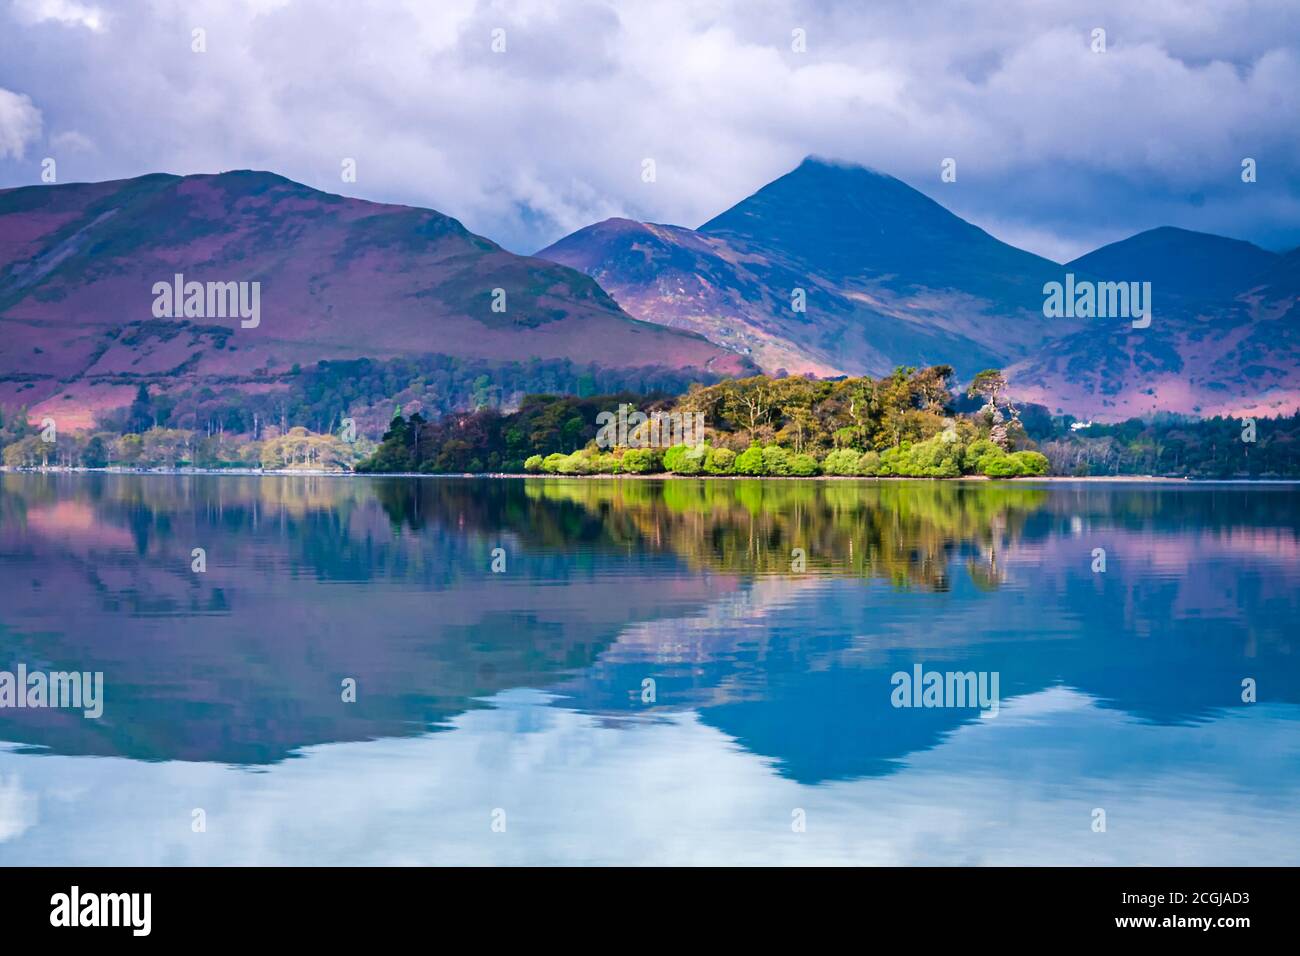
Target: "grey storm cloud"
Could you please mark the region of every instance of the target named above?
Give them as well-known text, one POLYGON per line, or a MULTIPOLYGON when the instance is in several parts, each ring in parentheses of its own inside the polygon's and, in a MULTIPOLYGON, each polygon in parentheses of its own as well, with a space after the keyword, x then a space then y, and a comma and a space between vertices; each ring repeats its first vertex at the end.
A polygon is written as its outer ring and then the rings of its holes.
POLYGON ((614 215, 696 226, 813 154, 857 162, 896 175, 1007 241, 1060 260, 1142 229, 1165 223, 1249 239, 1274 249, 1300 245, 1300 7, 1290 0, 1114 0, 1085 4, 1032 0, 844 3, 809 0, 520 0, 388 0, 226 0, 185 3, 151 0, 0 0, 0 186, 38 182, 44 157, 56 158, 60 182, 260 167, 333 192, 434 207, 516 251, 532 251, 585 224, 614 215), (1258 182, 1241 182, 1241 161, 1257 161, 1258 182), (957 182, 939 181, 945 158, 957 160, 957 182), (344 158, 356 159, 357 182, 340 181, 344 158), (641 181, 645 158, 656 160, 656 182, 641 181), (193 30, 204 30, 206 53, 192 52, 193 30), (1105 30, 1105 52, 1094 52, 1097 29, 1105 30), (806 38, 806 51, 794 50, 795 30, 806 38))

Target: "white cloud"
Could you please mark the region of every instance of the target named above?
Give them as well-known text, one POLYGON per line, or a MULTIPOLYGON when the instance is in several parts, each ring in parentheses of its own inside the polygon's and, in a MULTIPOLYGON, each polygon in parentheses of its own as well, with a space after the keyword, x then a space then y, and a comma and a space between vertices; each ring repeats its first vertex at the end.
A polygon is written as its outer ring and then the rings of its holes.
POLYGON ((100 8, 80 3, 75 0, 13 0, 14 13, 21 23, 36 24, 48 21, 53 21, 70 26, 80 26, 96 32, 104 30, 104 14, 100 8))
POLYGON ((26 147, 39 136, 42 124, 41 112, 35 107, 29 97, 0 88, 0 159, 10 156, 16 159, 21 159, 25 156, 26 147))
MULTIPOLYGON (((180 8, 127 0, 114 9, 112 34, 60 31, 34 52, 18 30, 0 38, 0 59, 47 112, 96 143, 95 177, 265 167, 320 188, 438 208, 513 249, 530 251, 583 224, 615 214, 694 227, 814 153, 864 163, 906 179, 982 226, 997 223, 1049 255, 1078 249, 1082 236, 1136 231, 1162 222, 1295 245, 1300 154, 1291 131, 1300 124, 1300 10, 1279 1, 1199 0, 1196 4, 1104 2, 1085 15, 1030 0, 975 7, 949 0, 918 16, 913 3, 852 4, 806 0, 668 0, 652 5, 599 0, 392 2, 359 7, 348 0, 199 2, 180 8), (1237 175, 1242 155, 1254 156, 1267 175, 1245 192, 1237 175), (959 160, 959 183, 939 195, 938 162, 949 155, 959 160), (358 159, 357 183, 339 181, 339 160, 358 159), (208 53, 190 52, 190 28, 206 28, 208 53), (807 30, 807 53, 792 52, 789 33, 796 26, 807 30), (1107 53, 1090 52, 1090 29, 1107 29, 1107 53), (658 182, 641 182, 641 160, 656 159, 658 182), (492 53, 491 30, 506 29, 507 52, 492 53)), ((0 165, 0 182, 31 174, 0 165)))
POLYGON ((86 136, 75 130, 65 130, 50 137, 50 144, 53 149, 77 153, 87 153, 94 152, 96 148, 94 142, 86 136))

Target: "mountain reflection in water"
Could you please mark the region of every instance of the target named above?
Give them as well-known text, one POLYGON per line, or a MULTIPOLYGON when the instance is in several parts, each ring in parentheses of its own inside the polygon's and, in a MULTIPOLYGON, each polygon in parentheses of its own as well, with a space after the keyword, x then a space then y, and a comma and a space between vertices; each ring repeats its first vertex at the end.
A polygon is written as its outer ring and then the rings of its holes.
MULTIPOLYGON (((13 473, 0 476, 0 668, 104 671, 105 715, 97 721, 63 710, 0 709, 0 859, 41 834, 14 780, 54 773, 47 786, 69 788, 100 773, 85 757, 218 765, 273 772, 287 761, 323 766, 349 752, 357 769, 381 758, 391 774, 412 767, 398 752, 526 740, 566 728, 557 752, 536 753, 559 804, 601 785, 573 755, 624 747, 655 762, 672 787, 701 772, 691 746, 709 746, 712 774, 741 754, 758 759, 763 784, 714 779, 711 799, 786 785, 804 792, 875 778, 909 787, 922 772, 998 780, 1011 803, 1050 804, 1005 789, 1037 780, 1116 777, 1165 762, 1173 782, 1210 773, 1291 829, 1263 846, 1274 863, 1298 859, 1293 812, 1272 805, 1296 785, 1300 673, 1291 642, 1300 599, 1300 493, 1288 486, 713 480, 376 479, 13 473), (1002 712, 990 721, 971 708, 894 708, 890 676, 920 664, 931 670, 999 673, 1002 712), (1245 678, 1257 681, 1259 703, 1241 701, 1245 678), (207 572, 191 571, 192 549, 206 550, 207 572), (1230 767, 1248 755, 1256 762, 1241 780, 1230 767), (340 699, 344 679, 356 680, 356 703, 340 699), (1093 573, 1093 549, 1106 549, 1106 572, 1093 573), (491 572, 497 547, 506 569, 491 572)), ((517 851, 516 862, 629 860, 578 838, 582 818, 555 807, 533 813, 562 835, 517 851)), ((913 862, 926 856, 897 847, 855 857, 850 845, 809 843, 823 860, 913 862)), ((473 765, 461 771, 462 797, 518 772, 473 765)), ((1171 782, 1169 794, 1129 781, 1145 798, 1192 799, 1171 782)), ((191 862, 190 852, 172 848, 136 862, 191 862)), ((958 841, 974 863, 997 857, 966 837, 958 841)), ((461 862, 489 861, 500 855, 471 842, 461 862)), ((1079 793, 1084 836, 1096 795, 1079 793)), ((632 804, 654 803, 657 794, 632 788, 632 804)), ((773 832, 790 837, 788 808, 773 832)))

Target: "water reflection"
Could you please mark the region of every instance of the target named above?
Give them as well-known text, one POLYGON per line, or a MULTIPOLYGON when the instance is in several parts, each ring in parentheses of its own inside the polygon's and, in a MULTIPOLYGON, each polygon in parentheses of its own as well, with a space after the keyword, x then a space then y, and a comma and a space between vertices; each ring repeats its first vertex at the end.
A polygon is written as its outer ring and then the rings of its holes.
MULTIPOLYGON (((423 793, 408 777, 431 772, 444 781, 438 798, 458 807, 494 789, 493 777, 516 781, 516 805, 555 838, 505 853, 516 861, 607 859, 568 825, 560 804, 615 784, 597 752, 619 767, 642 758, 675 780, 712 761, 710 801, 748 787, 759 804, 794 786, 800 807, 825 788, 933 785, 918 801, 956 808, 939 783, 946 772, 986 777, 981 793, 1088 776, 1154 812, 1167 801, 1191 799, 1177 780, 1196 777, 1216 800, 1225 787, 1294 823, 1273 801, 1295 785, 1300 676, 1291 642, 1300 596, 1300 495, 1288 487, 877 482, 446 480, 3 474, 0 478, 0 666, 104 671, 107 701, 100 721, 59 710, 1 710, 0 855, 42 839, 14 779, 73 789, 103 771, 85 757, 110 757, 120 788, 206 787, 214 772, 245 798, 260 786, 213 764, 268 769, 346 803, 336 775, 364 766, 423 793), (1000 673, 1003 706, 995 721, 961 708, 894 709, 889 675, 916 665, 1000 673), (462 758, 498 745, 515 760, 539 746, 531 776, 462 758), (1232 785, 1233 771, 1247 753, 1267 767, 1232 785), (1241 702, 1242 679, 1258 681, 1260 704, 1241 702), (192 548, 206 549, 207 573, 191 572, 192 548), (340 683, 356 679, 357 703, 341 701, 340 683), (1094 548, 1106 549, 1107 572, 1092 572, 1094 548), (504 549, 505 572, 491 572, 495 548, 504 549)), ((707 839, 690 826, 701 854, 720 860, 737 848, 730 832, 707 839)), ((500 852, 432 830, 427 837, 459 845, 468 863, 500 852)), ((1061 812, 1060 799, 1020 794, 1030 816, 1061 812)), ((818 859, 852 858, 812 839, 788 849, 818 859)), ((889 842, 884 829, 877 861, 922 861, 889 842)), ((999 856, 969 834, 954 839, 979 862, 999 856)), ((899 790, 877 798, 904 822, 899 790)), ((627 799, 648 806, 664 795, 648 789, 627 799)), ((315 862, 306 845, 282 860, 315 862)), ((1294 839, 1271 847, 1294 862, 1294 839)), ((195 858, 164 840, 178 863, 195 858)), ((1096 793, 1071 792, 1090 809, 1096 793)), ((1028 831, 1011 840, 1029 854, 1028 831)))

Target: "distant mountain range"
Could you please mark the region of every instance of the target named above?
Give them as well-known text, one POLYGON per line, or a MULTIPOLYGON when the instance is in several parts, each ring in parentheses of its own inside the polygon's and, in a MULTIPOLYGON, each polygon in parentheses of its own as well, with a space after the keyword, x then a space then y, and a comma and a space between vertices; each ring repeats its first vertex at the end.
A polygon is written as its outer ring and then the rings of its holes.
POLYGON ((1082 417, 1111 420, 1157 412, 1286 414, 1300 406, 1296 251, 1282 257, 1245 242, 1172 228, 1150 230, 1061 266, 1001 242, 899 180, 864 168, 812 158, 696 230, 613 219, 584 228, 537 253, 593 276, 630 314, 671 327, 689 329, 752 357, 764 370, 823 375, 881 373, 901 364, 951 363, 962 377, 989 366, 1006 366, 1018 397, 1082 417), (1044 284, 1063 281, 1067 272, 1089 281, 1151 281, 1155 315, 1149 329, 1133 329, 1129 320, 1045 318, 1044 284), (806 313, 791 308, 794 289, 805 289, 806 313))
POLYGON ((750 356, 769 373, 782 368, 792 374, 885 374, 899 364, 950 363, 966 374, 1022 358, 1053 331, 1042 315, 1042 285, 1060 272, 1056 264, 998 241, 897 179, 859 167, 811 159, 696 230, 610 219, 574 233, 537 254, 590 274, 633 315, 674 328, 690 329, 750 356), (795 289, 802 289, 806 312, 795 311, 795 289))
POLYGON ((142 381, 157 390, 218 388, 260 393, 286 387, 296 370, 322 360, 438 354, 498 363, 564 359, 603 370, 674 370, 688 380, 766 372, 815 375, 884 374, 897 365, 951 364, 963 378, 985 367, 1006 367, 1017 397, 1081 417, 1109 420, 1156 412, 1288 414, 1300 405, 1300 249, 1282 256, 1236 240, 1171 228, 1150 230, 1061 265, 1003 243, 897 179, 862 167, 811 158, 697 229, 613 219, 587 226, 531 257, 513 255, 438 212, 329 195, 269 173, 246 172, 0 189, 0 406, 26 405, 73 428, 89 426, 98 412, 127 404, 142 381), (1126 318, 1047 318, 1043 287, 1069 273, 1082 280, 1151 282, 1154 307, 1150 328, 1134 329, 1126 318), (255 328, 207 309, 157 316, 155 286, 179 275, 199 283, 259 282, 260 320, 255 328))
POLYGON ((1152 281, 1154 312, 1150 328, 1138 330, 1120 320, 1095 320, 1088 328, 1055 338, 1007 370, 1020 398, 1104 422, 1165 411, 1202 415, 1288 415, 1300 407, 1300 248, 1280 256, 1244 242, 1168 227, 1152 230, 1102 248, 1064 266, 1063 270, 1115 280, 1152 281))
POLYGON ((628 316, 592 279, 548 261, 511 254, 437 211, 367 202, 321 192, 265 172, 231 172, 218 175, 153 175, 116 182, 37 186, 0 191, 0 405, 29 405, 35 418, 48 414, 66 428, 88 427, 97 412, 129 403, 142 381, 157 389, 231 387, 255 393, 279 388, 292 370, 324 359, 375 358, 432 353, 502 362, 565 358, 606 368, 670 368, 713 377, 751 372, 749 360, 685 330, 672 330, 628 316), (206 314, 156 317, 154 285, 172 284, 177 273, 187 282, 260 282, 260 322, 245 328, 239 317, 206 314))

